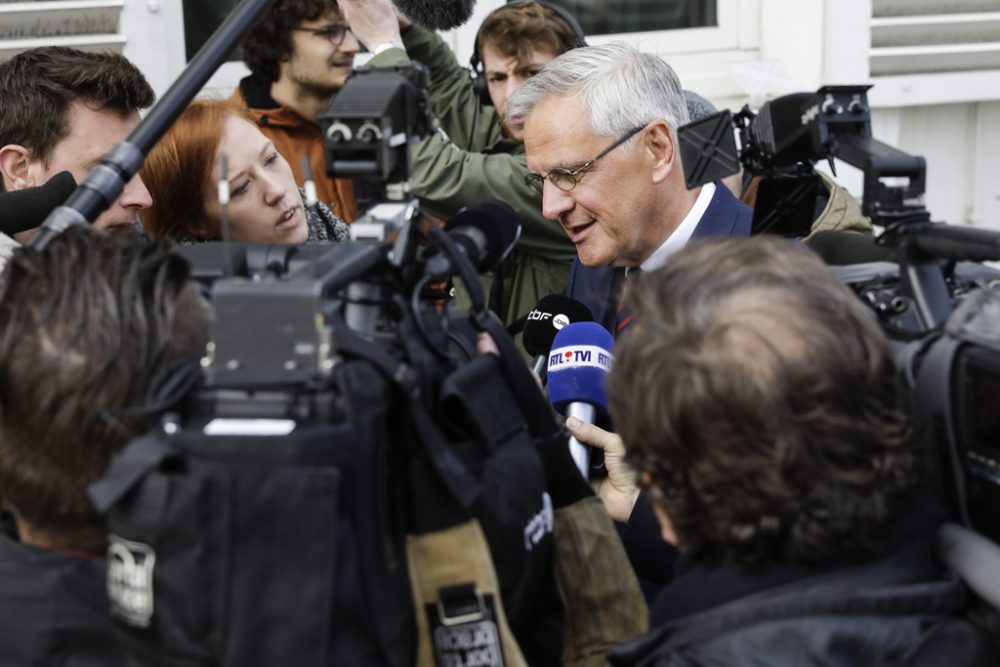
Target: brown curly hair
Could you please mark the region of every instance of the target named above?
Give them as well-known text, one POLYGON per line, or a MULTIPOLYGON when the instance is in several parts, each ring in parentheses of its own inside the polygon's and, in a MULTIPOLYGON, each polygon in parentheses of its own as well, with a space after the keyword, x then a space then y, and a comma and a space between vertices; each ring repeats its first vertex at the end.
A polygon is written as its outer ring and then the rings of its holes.
POLYGON ((663 269, 644 276, 628 296, 637 325, 622 337, 608 388, 614 422, 627 447, 627 457, 672 522, 680 550, 698 559, 753 563, 810 563, 874 551, 900 497, 915 483, 917 454, 910 443, 908 421, 887 341, 864 305, 808 250, 779 237, 760 237, 696 242, 671 259, 663 269))
POLYGON ((304 22, 318 19, 330 11, 340 11, 336 0, 278 0, 255 26, 243 42, 243 60, 253 74, 273 83, 279 79, 281 63, 289 59, 293 51, 292 30, 304 22))

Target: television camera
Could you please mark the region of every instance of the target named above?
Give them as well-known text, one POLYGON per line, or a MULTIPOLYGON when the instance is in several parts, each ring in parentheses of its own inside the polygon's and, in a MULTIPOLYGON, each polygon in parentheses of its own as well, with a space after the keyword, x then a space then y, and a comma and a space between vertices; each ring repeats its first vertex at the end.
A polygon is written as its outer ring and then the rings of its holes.
MULTIPOLYGON (((215 664, 407 665, 426 650, 444 665, 491 656, 487 664, 499 664, 516 649, 535 665, 559 661, 561 609, 552 571, 552 501, 539 441, 566 450, 566 440, 499 319, 487 310, 478 275, 501 262, 520 230, 512 210, 503 202, 483 202, 458 213, 441 228, 424 220, 409 193, 408 144, 429 132, 425 68, 413 63, 386 69, 362 69, 350 77, 323 117, 329 172, 362 180, 379 200, 353 226, 345 244, 264 245, 208 243, 180 249, 212 302, 216 322, 206 356, 163 382, 153 398, 158 426, 129 444, 91 491, 96 505, 108 514, 110 537, 108 587, 112 613, 129 628, 137 662, 144 665, 215 664), (439 285, 460 276, 470 294, 470 311, 452 312, 439 285), (475 355, 476 335, 488 331, 501 350, 500 357, 475 355), (447 550, 448 572, 419 565, 422 552, 447 550), (280 617, 294 609, 296 623, 280 617)), ((567 450, 564 470, 576 474, 567 450)))
POLYGON ((833 265, 840 278, 873 310, 895 351, 900 374, 913 397, 915 415, 935 445, 930 468, 941 473, 937 483, 955 518, 1000 542, 1000 525, 994 520, 1000 510, 1000 325, 1000 271, 982 263, 1000 260, 1000 233, 934 223, 921 201, 926 181, 926 161, 872 138, 868 85, 841 85, 780 97, 764 104, 755 114, 747 105, 736 114, 724 111, 679 128, 678 136, 689 189, 744 170, 760 180, 752 230, 805 238, 810 232, 821 190, 814 163, 838 158, 864 171, 863 213, 885 229, 876 241, 852 232, 821 232, 808 242, 833 265))

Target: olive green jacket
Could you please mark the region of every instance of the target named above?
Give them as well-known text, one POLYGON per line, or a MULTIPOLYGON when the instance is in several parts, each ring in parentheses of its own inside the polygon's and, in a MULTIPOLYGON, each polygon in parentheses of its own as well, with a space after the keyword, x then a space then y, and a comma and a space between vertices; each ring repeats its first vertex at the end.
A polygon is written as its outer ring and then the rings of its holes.
POLYGON ((846 189, 835 182, 832 177, 822 172, 816 171, 829 194, 827 204, 814 222, 808 235, 801 240, 807 242, 816 233, 822 231, 848 231, 859 232, 870 236, 873 235, 873 228, 868 218, 864 215, 858 202, 846 189))
POLYGON ((523 181, 528 171, 523 144, 503 138, 499 117, 492 107, 482 105, 475 94, 469 70, 459 64, 450 48, 436 33, 414 26, 404 34, 405 49, 390 49, 372 57, 372 66, 389 66, 410 59, 426 65, 430 73, 430 103, 440 129, 411 150, 413 190, 425 211, 445 220, 463 207, 488 199, 501 199, 513 207, 522 226, 522 234, 509 261, 500 315, 508 323, 526 314, 543 295, 564 293, 569 267, 577 253, 559 224, 541 217, 541 195, 523 181))

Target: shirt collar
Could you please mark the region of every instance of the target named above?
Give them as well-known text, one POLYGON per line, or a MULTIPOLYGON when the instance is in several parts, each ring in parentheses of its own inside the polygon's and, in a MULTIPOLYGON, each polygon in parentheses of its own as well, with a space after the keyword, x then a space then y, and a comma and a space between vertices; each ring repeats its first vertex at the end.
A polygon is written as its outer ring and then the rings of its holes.
POLYGON ((714 195, 716 187, 715 183, 707 183, 701 187, 701 190, 694 204, 685 217, 677 227, 668 237, 640 266, 642 270, 648 272, 658 269, 664 265, 668 258, 680 250, 687 244, 708 207, 714 195))

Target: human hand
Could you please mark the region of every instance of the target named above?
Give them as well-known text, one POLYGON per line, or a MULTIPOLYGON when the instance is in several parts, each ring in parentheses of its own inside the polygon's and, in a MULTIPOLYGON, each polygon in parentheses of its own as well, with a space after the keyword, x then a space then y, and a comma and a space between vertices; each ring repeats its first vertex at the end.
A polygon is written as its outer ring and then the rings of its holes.
POLYGON ((566 427, 573 436, 582 443, 604 449, 604 462, 608 473, 607 477, 593 482, 594 491, 602 501, 612 519, 622 523, 627 522, 639 494, 639 490, 635 473, 624 460, 625 448, 622 440, 618 435, 573 417, 566 419, 566 427))
POLYGON ((486 332, 481 332, 477 333, 476 348, 478 355, 492 354, 498 357, 500 356, 500 350, 496 343, 490 334, 486 332))
POLYGON ((373 49, 378 45, 389 42, 402 44, 400 32, 400 22, 395 9, 390 0, 338 0, 339 7, 354 36, 369 49, 373 49))

